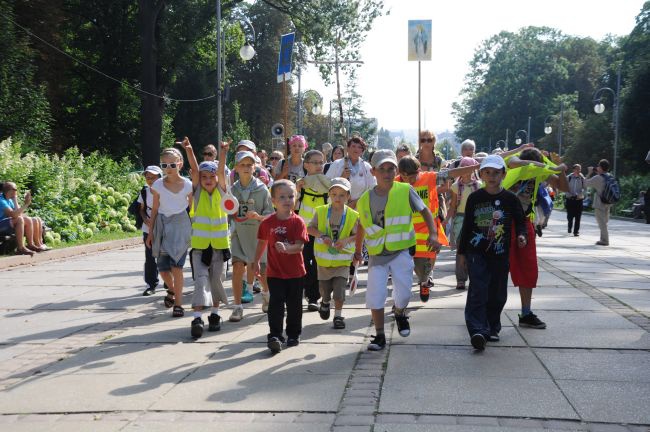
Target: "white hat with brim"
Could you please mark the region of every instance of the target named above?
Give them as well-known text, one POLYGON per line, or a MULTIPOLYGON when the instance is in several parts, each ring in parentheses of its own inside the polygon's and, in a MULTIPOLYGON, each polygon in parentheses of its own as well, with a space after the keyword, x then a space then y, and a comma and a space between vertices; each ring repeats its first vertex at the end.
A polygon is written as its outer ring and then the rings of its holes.
POLYGON ((350 182, 346 179, 341 177, 336 177, 331 180, 331 185, 330 185, 328 190, 330 190, 335 187, 341 188, 342 189, 346 191, 350 191, 351 190, 351 186, 350 182))
POLYGON ((483 159, 480 165, 480 169, 489 168, 501 169, 505 169, 505 162, 503 158, 498 155, 489 155, 483 159))
POLYGON ((162 170, 159 166, 153 165, 151 166, 147 166, 145 170, 144 169, 145 174, 147 172, 161 176, 163 175, 163 171, 162 170))
POLYGON ((236 154, 235 159, 236 164, 240 163, 243 159, 250 158, 255 164, 256 160, 256 157, 252 152, 248 151, 241 151, 236 154))

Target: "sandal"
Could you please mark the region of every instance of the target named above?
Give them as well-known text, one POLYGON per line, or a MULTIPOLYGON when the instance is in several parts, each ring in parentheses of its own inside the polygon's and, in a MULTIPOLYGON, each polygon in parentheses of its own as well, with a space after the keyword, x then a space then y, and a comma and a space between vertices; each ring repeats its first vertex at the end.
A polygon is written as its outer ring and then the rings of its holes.
POLYGON ((33 256, 34 254, 35 253, 27 249, 17 249, 16 251, 16 255, 22 255, 33 256))
POLYGON ((169 290, 167 290, 167 294, 165 298, 164 299, 164 304, 166 308, 170 308, 173 306, 174 306, 175 301, 175 297, 173 291, 169 290))
POLYGON ((184 315, 184 308, 181 306, 174 306, 173 309, 172 317, 183 317, 184 315))

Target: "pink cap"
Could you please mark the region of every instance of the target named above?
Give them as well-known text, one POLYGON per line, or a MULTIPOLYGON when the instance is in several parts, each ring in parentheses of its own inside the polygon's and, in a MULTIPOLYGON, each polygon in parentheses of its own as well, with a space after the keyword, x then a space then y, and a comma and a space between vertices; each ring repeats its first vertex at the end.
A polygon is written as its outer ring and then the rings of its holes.
POLYGON ((305 150, 306 148, 307 150, 308 145, 306 140, 304 136, 302 135, 293 135, 289 140, 289 146, 296 142, 299 142, 303 144, 305 150))
POLYGON ((464 167, 478 165, 478 162, 474 159, 470 157, 462 157, 459 164, 459 167, 464 167))

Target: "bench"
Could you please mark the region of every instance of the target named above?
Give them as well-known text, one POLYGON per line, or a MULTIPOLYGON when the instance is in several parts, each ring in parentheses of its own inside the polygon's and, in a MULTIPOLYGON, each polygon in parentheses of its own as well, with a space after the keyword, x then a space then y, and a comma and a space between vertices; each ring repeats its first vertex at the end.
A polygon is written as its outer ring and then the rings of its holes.
POLYGON ((14 251, 16 247, 16 239, 15 234, 6 234, 4 235, 0 235, 0 255, 7 254, 14 251))

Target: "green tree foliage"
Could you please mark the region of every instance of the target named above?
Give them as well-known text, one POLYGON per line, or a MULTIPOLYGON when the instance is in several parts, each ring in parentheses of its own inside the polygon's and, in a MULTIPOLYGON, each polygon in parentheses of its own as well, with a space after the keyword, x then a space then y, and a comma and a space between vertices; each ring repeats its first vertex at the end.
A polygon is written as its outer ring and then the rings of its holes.
POLYGON ((29 38, 13 25, 12 2, 0 0, 0 9, 3 13, 0 17, 0 67, 0 139, 13 136, 23 141, 25 150, 44 148, 51 138, 51 120, 50 108, 46 95, 45 85, 35 80, 36 68, 34 62, 35 53, 29 45, 29 38))
POLYGON ((378 136, 377 149, 386 149, 395 150, 394 143, 389 131, 385 129, 381 128, 378 132, 378 136))

